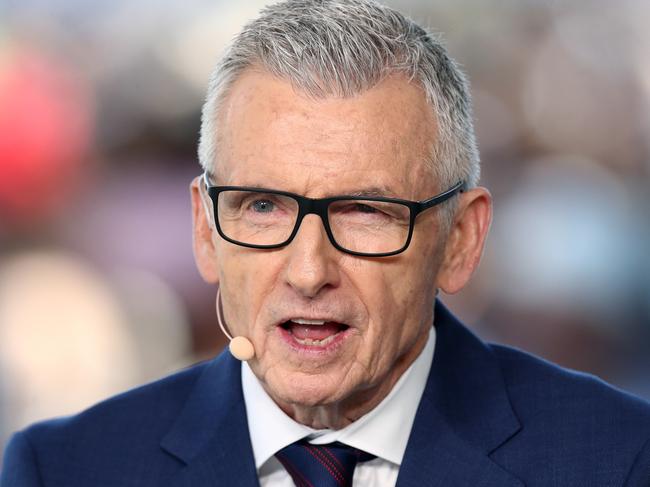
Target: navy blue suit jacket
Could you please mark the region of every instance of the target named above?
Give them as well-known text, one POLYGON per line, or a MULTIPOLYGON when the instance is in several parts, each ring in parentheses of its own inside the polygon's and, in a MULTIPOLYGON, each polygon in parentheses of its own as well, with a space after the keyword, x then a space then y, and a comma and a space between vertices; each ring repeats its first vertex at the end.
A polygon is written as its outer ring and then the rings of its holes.
MULTIPOLYGON (((432 369, 420 404, 397 481, 398 487, 444 486, 489 487, 541 486, 546 487, 650 487, 650 405, 587 375, 565 370, 517 350, 481 342, 438 303, 435 321, 437 340, 432 369)), ((7 448, 0 487, 145 487, 258 486, 241 387, 239 363, 225 353, 213 360, 108 400, 76 416, 40 423, 16 434, 7 448)))

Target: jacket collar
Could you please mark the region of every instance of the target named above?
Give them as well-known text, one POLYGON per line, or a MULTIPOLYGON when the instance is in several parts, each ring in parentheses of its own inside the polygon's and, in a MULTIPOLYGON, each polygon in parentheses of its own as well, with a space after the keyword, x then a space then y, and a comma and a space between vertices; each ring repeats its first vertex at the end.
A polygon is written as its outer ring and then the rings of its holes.
MULTIPOLYGON (((525 485, 491 460, 488 455, 520 430, 520 424, 512 409, 498 363, 490 349, 458 321, 438 300, 435 309, 436 345, 433 364, 415 420, 397 482, 397 487, 422 486, 479 486, 520 487, 525 485)), ((241 365, 226 351, 210 363, 199 378, 182 412, 161 443, 162 448, 186 464, 173 480, 172 486, 223 485, 258 486, 241 385, 241 365)))
POLYGON ((434 325, 438 334, 431 372, 417 413, 396 487, 423 485, 424 478, 427 486, 524 486, 522 482, 514 477, 489 458, 490 454, 519 431, 521 427, 508 398, 506 386, 498 363, 489 347, 466 328, 451 314, 441 302, 436 301, 434 325))
POLYGON ((183 467, 169 483, 172 487, 209 485, 214 486, 258 486, 257 474, 254 463, 241 384, 241 364, 230 355, 227 349, 210 363, 199 377, 185 406, 170 430, 160 443, 163 449, 184 463, 183 467))

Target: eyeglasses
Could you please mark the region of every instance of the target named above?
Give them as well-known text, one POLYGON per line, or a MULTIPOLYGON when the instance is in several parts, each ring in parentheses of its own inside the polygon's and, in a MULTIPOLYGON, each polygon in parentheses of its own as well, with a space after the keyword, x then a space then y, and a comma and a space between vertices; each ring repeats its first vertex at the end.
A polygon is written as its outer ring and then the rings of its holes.
POLYGON ((405 251, 410 243, 416 217, 422 212, 444 202, 465 189, 465 182, 461 181, 447 190, 424 201, 413 201, 382 197, 356 196, 340 196, 314 199, 288 192, 251 187, 227 186, 212 186, 206 172, 203 178, 212 206, 215 225, 219 235, 227 241, 240 246, 258 249, 274 249, 288 245, 296 235, 304 217, 309 214, 316 214, 321 218, 327 235, 332 245, 340 251, 357 256, 380 257, 395 255, 405 251))

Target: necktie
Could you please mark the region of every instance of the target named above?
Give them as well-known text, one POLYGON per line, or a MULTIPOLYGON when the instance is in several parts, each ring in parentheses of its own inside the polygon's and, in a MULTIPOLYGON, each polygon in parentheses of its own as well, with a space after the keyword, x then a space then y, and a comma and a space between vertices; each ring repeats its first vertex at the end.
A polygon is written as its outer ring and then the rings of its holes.
POLYGON ((357 463, 374 459, 374 456, 338 442, 325 445, 312 445, 303 440, 289 445, 276 453, 276 457, 283 465, 292 478, 297 487, 351 487, 354 470, 357 463))

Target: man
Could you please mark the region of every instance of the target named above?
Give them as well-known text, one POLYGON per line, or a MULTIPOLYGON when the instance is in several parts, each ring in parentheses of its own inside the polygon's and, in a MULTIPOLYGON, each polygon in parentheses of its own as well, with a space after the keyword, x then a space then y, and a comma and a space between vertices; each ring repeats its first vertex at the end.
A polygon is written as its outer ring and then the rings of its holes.
POLYGON ((76 416, 38 424, 14 436, 6 455, 1 487, 18 486, 431 486, 650 486, 650 406, 595 379, 557 367, 507 347, 484 344, 459 323, 436 298, 438 292, 456 293, 467 283, 478 264, 491 218, 490 193, 477 186, 479 168, 465 79, 438 42, 401 14, 366 0, 290 0, 268 8, 239 34, 215 70, 204 109, 199 154, 205 173, 191 183, 195 256, 203 279, 218 286, 216 311, 241 363, 226 352, 209 362, 104 402, 76 416))

